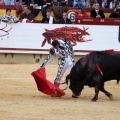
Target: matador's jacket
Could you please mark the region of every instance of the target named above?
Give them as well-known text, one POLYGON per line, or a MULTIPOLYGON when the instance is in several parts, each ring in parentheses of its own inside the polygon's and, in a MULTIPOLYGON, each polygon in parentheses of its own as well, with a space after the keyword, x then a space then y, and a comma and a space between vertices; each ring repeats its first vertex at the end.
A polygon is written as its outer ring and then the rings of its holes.
POLYGON ((50 49, 49 54, 46 59, 45 59, 43 63, 40 67, 45 67, 46 65, 51 59, 55 54, 58 54, 58 64, 59 66, 57 76, 55 80, 55 82, 60 82, 61 79, 65 71, 68 67, 70 67, 69 69, 70 71, 74 64, 74 59, 73 55, 74 57, 74 52, 71 42, 63 38, 62 38, 58 40, 59 44, 59 46, 57 50, 56 51, 53 47, 51 48, 50 49))

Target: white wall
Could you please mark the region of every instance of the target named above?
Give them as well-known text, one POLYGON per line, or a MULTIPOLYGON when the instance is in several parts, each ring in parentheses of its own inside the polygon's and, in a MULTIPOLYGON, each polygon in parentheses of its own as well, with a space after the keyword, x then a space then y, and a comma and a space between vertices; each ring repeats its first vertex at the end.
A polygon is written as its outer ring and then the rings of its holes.
POLYGON ((119 28, 119 26, 112 26, 86 25, 66 25, 54 24, 50 24, 30 23, 22 23, 12 24, 0 23, 0 52, 3 53, 28 53, 32 54, 30 53, 40 54, 38 53, 44 54, 48 53, 48 51, 51 46, 46 42, 44 46, 42 48, 41 45, 45 38, 45 37, 41 35, 45 32, 46 32, 45 29, 51 30, 48 32, 50 35, 50 37, 59 34, 58 36, 68 38, 68 40, 73 40, 77 43, 76 46, 73 47, 76 52, 74 53, 77 54, 84 54, 85 50, 86 52, 91 51, 98 50, 115 49, 116 51, 120 51, 120 44, 118 40, 119 28), (78 34, 83 37, 84 37, 84 40, 91 40, 93 41, 84 42, 78 41, 80 40, 76 37, 76 40, 72 37, 74 33, 74 35, 78 34), (82 36, 83 33, 84 35, 84 29, 87 29, 86 32, 87 35, 82 36), (52 32, 50 31, 55 30, 53 29, 56 29, 56 30, 52 32), (63 29, 60 31, 58 30, 63 29), (7 26, 6 27, 6 28, 3 27, 7 26), (60 29, 58 29, 55 28, 59 28, 60 29), (66 28, 64 27, 67 26, 66 28), (61 36, 59 35, 62 34, 61 36))

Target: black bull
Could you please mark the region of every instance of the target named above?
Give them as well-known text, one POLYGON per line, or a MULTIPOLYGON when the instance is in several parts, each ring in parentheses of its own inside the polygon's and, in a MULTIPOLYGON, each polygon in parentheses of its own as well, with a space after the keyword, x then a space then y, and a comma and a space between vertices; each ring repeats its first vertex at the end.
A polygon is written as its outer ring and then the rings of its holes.
POLYGON ((106 94, 111 100, 112 98, 112 94, 108 92, 104 89, 104 83, 107 81, 115 79, 119 82, 120 74, 120 56, 119 54, 115 54, 102 52, 92 52, 84 57, 80 58, 76 63, 72 69, 69 75, 67 75, 66 79, 66 83, 69 84, 69 87, 75 95, 76 97, 80 95, 82 90, 84 87, 86 85, 90 87, 95 87, 95 95, 92 99, 92 101, 96 101, 98 98, 98 94, 100 90, 102 92, 106 94), (103 76, 101 73, 102 70, 103 76))

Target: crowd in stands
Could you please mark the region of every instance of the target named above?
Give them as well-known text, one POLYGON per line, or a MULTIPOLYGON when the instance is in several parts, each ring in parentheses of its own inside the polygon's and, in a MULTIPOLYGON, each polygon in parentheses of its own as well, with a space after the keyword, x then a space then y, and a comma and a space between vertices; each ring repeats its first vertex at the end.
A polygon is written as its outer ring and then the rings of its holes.
MULTIPOLYGON (((1 21, 6 22, 12 23, 12 22, 16 23, 23 20, 23 19, 27 19, 29 22, 33 22, 35 17, 39 14, 40 10, 41 11, 43 18, 41 22, 42 23, 47 23, 52 24, 56 23, 54 18, 51 15, 51 10, 49 9, 52 5, 53 7, 60 6, 75 7, 76 9, 75 17, 84 17, 101 18, 105 18, 105 16, 103 10, 100 8, 110 8, 111 4, 112 2, 112 6, 111 8, 114 8, 113 14, 112 12, 109 17, 112 18, 120 18, 120 0, 116 0, 112 1, 108 0, 15 0, 0 0, 0 5, 4 4, 5 5, 21 5, 23 11, 20 16, 19 19, 11 15, 11 9, 7 8, 6 10, 6 14, 1 17, 1 21), (82 9, 86 7, 89 7, 87 8, 93 7, 93 10, 90 11, 90 16, 82 9)), ((58 23, 63 24, 72 24, 71 20, 68 18, 67 13, 63 11, 62 13, 62 17, 60 18, 58 23)))
POLYGON ((66 6, 71 7, 75 7, 79 8, 77 7, 84 8, 90 8, 94 6, 94 3, 99 3, 100 7, 103 8, 117 8, 115 7, 120 6, 120 0, 0 0, 0 5, 13 5, 20 4, 29 5, 27 6, 32 5, 35 9, 36 5, 44 7, 55 6, 66 6))

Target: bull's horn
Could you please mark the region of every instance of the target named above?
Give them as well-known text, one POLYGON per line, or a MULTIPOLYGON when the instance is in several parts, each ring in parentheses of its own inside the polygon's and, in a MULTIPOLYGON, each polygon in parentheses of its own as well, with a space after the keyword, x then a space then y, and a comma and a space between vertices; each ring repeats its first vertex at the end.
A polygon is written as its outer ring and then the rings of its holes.
POLYGON ((68 84, 66 88, 62 89, 63 90, 67 90, 69 88, 70 84, 70 80, 68 80, 68 84))

